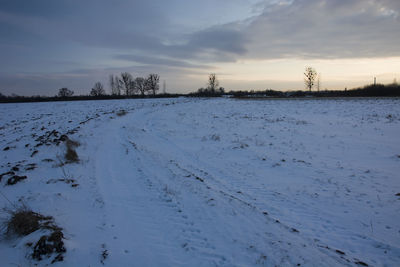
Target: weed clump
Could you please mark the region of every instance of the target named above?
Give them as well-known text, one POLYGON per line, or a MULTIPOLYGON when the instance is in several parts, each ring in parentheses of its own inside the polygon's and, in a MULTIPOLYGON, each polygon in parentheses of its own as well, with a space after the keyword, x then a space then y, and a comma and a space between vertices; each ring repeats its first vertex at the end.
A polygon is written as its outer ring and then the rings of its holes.
POLYGON ((41 228, 42 222, 52 220, 52 217, 47 217, 40 214, 27 209, 22 209, 11 212, 11 217, 7 224, 7 234, 15 234, 19 236, 25 236, 41 228))
POLYGON ((68 137, 65 142, 66 146, 66 148, 65 159, 66 159, 68 163, 79 162, 79 158, 77 153, 75 149, 77 147, 80 145, 78 142, 71 140, 68 137))
POLYGON ((116 115, 121 117, 122 116, 126 115, 128 113, 126 111, 122 109, 123 110, 118 111, 116 114, 116 115))
MULTIPOLYGON (((51 232, 46 235, 42 235, 33 247, 32 258, 39 261, 45 256, 49 258, 55 253, 57 254, 50 263, 52 263, 63 260, 64 256, 63 255, 66 251, 63 240, 65 238, 61 228, 54 223, 53 217, 40 214, 33 211, 25 207, 24 207, 14 211, 10 211, 11 216, 6 225, 6 234, 9 235, 14 234, 18 236, 26 236, 38 230, 46 230, 51 232)), ((34 244, 30 242, 26 246, 31 246, 34 244)))

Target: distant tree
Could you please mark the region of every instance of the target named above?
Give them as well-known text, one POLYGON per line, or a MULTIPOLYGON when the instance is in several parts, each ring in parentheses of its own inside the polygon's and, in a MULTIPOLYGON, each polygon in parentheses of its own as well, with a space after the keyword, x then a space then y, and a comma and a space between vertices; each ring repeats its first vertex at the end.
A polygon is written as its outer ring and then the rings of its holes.
POLYGON ((115 83, 114 76, 115 75, 111 74, 109 76, 109 82, 111 93, 111 95, 116 95, 115 92, 115 83))
POLYGON ((117 76, 115 76, 115 80, 116 88, 118 95, 121 95, 123 90, 124 86, 123 82, 121 78, 117 76))
POLYGON ((217 80, 216 74, 212 73, 214 74, 210 74, 208 80, 208 85, 207 87, 211 93, 214 93, 217 89, 217 88, 219 85, 218 78, 217 80))
POLYGON ((103 85, 102 86, 101 82, 96 82, 94 86, 91 90, 90 95, 93 96, 98 96, 105 95, 105 91, 103 85))
POLYGON ((121 73, 122 82, 125 90, 125 94, 128 95, 132 95, 134 92, 134 82, 133 78, 131 74, 127 72, 123 72, 125 73, 121 73))
POLYGON ((58 97, 71 97, 74 93, 75 92, 67 88, 61 88, 60 90, 59 88, 58 97))
POLYGON ((320 91, 321 83, 321 73, 319 73, 317 77, 317 82, 316 87, 317 85, 317 91, 319 92, 320 91))
POLYGON ((208 90, 204 88, 199 88, 197 91, 198 94, 202 94, 206 92, 208 90))
POLYGON ((140 94, 140 95, 144 96, 147 88, 146 87, 146 79, 142 77, 137 77, 135 80, 135 91, 139 92, 140 94))
POLYGON ((314 68, 310 67, 306 67, 305 70, 304 74, 305 76, 304 80, 306 87, 309 89, 310 93, 313 86, 314 86, 315 80, 317 76, 317 73, 314 68))
POLYGON ((111 74, 109 77, 109 81, 111 90, 111 94, 114 95, 119 95, 121 94, 122 82, 120 78, 116 75, 111 74))
POLYGON ((0 99, 6 98, 7 97, 0 92, 0 99))
POLYGON ((145 82, 145 86, 146 90, 150 92, 154 95, 156 94, 156 93, 159 89, 159 80, 160 76, 157 74, 149 74, 145 82))

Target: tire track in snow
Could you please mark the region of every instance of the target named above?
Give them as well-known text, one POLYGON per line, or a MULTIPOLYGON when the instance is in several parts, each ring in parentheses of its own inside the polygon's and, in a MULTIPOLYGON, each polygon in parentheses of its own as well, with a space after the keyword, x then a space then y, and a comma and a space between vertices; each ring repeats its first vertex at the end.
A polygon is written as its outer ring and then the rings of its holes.
MULTIPOLYGON (((212 229, 202 228, 207 240, 212 240, 213 246, 224 254, 224 258, 231 259, 232 262, 241 261, 248 264, 253 264, 262 262, 266 263, 277 264, 287 263, 294 264, 303 263, 314 264, 321 261, 327 254, 331 254, 329 260, 336 264, 340 261, 343 265, 346 261, 342 258, 332 253, 322 250, 310 241, 305 239, 297 234, 291 233, 293 230, 286 226, 279 225, 275 227, 276 222, 272 219, 266 219, 266 214, 254 212, 255 207, 251 204, 223 190, 218 189, 218 185, 214 188, 202 185, 205 180, 193 172, 179 166, 176 162, 186 162, 185 158, 194 159, 194 156, 180 150, 170 141, 153 134, 150 128, 143 125, 139 126, 140 120, 135 120, 135 126, 129 128, 131 141, 134 145, 135 149, 140 152, 140 157, 145 158, 157 166, 157 168, 168 169, 173 173, 173 179, 172 184, 179 187, 181 191, 185 191, 184 202, 187 203, 185 208, 190 215, 191 219, 199 224, 215 221, 218 226, 224 224, 228 227, 234 228, 238 226, 241 230, 253 226, 256 230, 261 224, 266 231, 264 236, 258 230, 251 233, 257 241, 261 249, 248 243, 254 238, 241 239, 232 239, 236 231, 223 229, 222 234, 220 228, 208 227, 212 229), (231 255, 232 251, 223 251, 218 243, 226 244, 229 242, 234 242, 236 247, 235 250, 242 251, 250 248, 257 252, 263 260, 247 259, 248 255, 238 259, 236 255, 231 255), (230 219, 226 220, 223 216, 216 216, 216 212, 209 207, 206 200, 213 200, 219 205, 223 205, 225 209, 230 210, 226 215, 243 222, 241 225, 229 225, 230 219), (298 255, 308 254, 307 257, 301 257, 297 259, 293 259, 288 251, 299 250, 305 253, 295 253, 298 255), (276 251, 271 255, 280 255, 275 258, 266 260, 262 251, 276 251), (140 131, 140 126, 143 126, 148 130, 140 131), (232 203, 239 202, 244 208, 232 203), (280 232, 282 233, 284 237, 274 234, 280 232), (173 155, 168 155, 169 151, 173 151, 173 155), (173 157, 177 160, 168 160, 173 157), (193 182, 200 183, 195 186, 193 182), (196 212, 201 214, 201 216, 196 215, 196 212), (195 179, 187 179, 190 176, 195 179), (252 220, 257 221, 254 225, 252 220), (251 221, 247 216, 251 216, 251 221), (264 228, 267 223, 268 228, 264 228), (218 217, 218 221, 214 218, 218 217)), ((167 183, 172 181, 163 180, 167 183)), ((202 163, 197 161, 197 165, 202 163)), ((198 169, 203 169, 200 165, 198 169)))
POLYGON ((164 189, 159 177, 165 175, 146 162, 146 157, 137 151, 132 143, 128 141, 122 123, 127 123, 127 118, 119 120, 117 125, 112 125, 104 136, 102 144, 98 150, 96 162, 96 175, 105 204, 106 224, 105 237, 110 254, 109 263, 129 263, 129 259, 134 256, 140 265, 157 265, 161 263, 168 265, 179 265, 194 261, 193 255, 203 255, 193 263, 202 262, 206 265, 224 265, 224 257, 217 254, 202 236, 200 232, 181 210, 178 203, 170 198, 168 190, 164 189))

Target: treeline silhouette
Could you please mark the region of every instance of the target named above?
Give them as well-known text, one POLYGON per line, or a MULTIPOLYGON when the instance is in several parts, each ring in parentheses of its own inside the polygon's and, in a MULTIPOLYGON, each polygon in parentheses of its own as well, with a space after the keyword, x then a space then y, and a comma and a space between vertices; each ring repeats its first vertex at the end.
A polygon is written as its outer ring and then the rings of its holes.
POLYGON ((94 100, 102 100, 125 99, 129 99, 152 98, 174 98, 184 96, 183 94, 177 94, 163 93, 161 94, 140 96, 142 95, 128 95, 130 96, 122 95, 101 95, 97 96, 87 95, 65 96, 66 97, 54 96, 50 97, 44 96, 17 96, 19 95, 5 96, 0 94, 0 103, 11 103, 34 102, 41 102, 64 101, 71 101, 94 100))
POLYGON ((16 95, 6 96, 0 93, 0 103, 36 102, 59 101, 95 100, 126 99, 151 98, 173 98, 185 96, 190 97, 220 97, 224 96, 229 97, 250 99, 253 98, 292 98, 313 97, 317 98, 334 97, 400 97, 400 85, 396 83, 384 85, 384 84, 369 85, 359 88, 347 90, 338 90, 306 91, 279 91, 270 89, 257 91, 252 90, 250 91, 245 90, 224 92, 223 88, 219 88, 216 90, 202 89, 186 94, 174 94, 168 93, 141 95, 137 94, 133 95, 99 95, 55 96, 51 97, 41 96, 20 96, 16 95))
POLYGON ((237 98, 288 98, 315 97, 319 98, 328 97, 400 97, 400 85, 396 83, 385 85, 384 84, 368 85, 360 88, 340 90, 305 91, 300 90, 296 91, 281 91, 269 89, 256 91, 254 90, 249 91, 247 90, 231 91, 227 92, 204 90, 199 90, 195 92, 189 93, 188 96, 197 97, 219 97, 227 95, 237 98))

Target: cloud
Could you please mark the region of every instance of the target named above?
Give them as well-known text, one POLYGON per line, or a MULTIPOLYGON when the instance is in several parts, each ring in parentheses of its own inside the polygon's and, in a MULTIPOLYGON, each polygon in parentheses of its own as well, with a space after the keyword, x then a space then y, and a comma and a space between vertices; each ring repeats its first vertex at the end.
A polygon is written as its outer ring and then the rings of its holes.
POLYGON ((27 36, 27 41, 37 42, 37 36, 62 42, 75 42, 85 46, 116 50, 125 50, 126 54, 137 53, 141 55, 173 58, 177 60, 194 59, 210 63, 229 61, 246 58, 257 59, 294 58, 338 58, 396 56, 400 55, 400 18, 400 5, 398 0, 291 0, 282 0, 255 2, 254 9, 262 10, 260 14, 248 19, 243 19, 224 24, 219 24, 203 29, 180 33, 179 26, 183 29, 185 25, 176 25, 172 23, 174 15, 172 6, 182 4, 177 0, 173 1, 169 4, 162 0, 142 1, 127 1, 123 0, 109 1, 56 1, 43 0, 38 3, 26 3, 22 9, 20 1, 6 0, 0 11, 0 20, 14 30, 4 38, 20 42, 17 28, 27 36))
POLYGON ((165 73, 169 79, 177 80, 188 79, 182 82, 184 88, 192 81, 189 76, 214 71, 213 66, 249 60, 292 59, 326 59, 392 57, 400 56, 400 1, 396 0, 219 0, 206 0, 198 2, 183 0, 89 0, 85 1, 71 0, 39 0, 35 1, 3 0, 0 9, 0 32, 2 39, 0 50, 2 77, 8 77, 1 80, 0 86, 9 90, 28 88, 34 88, 39 92, 66 85, 88 87, 107 72, 131 71, 141 75, 152 72, 165 73), (56 76, 60 73, 77 73, 79 65, 84 76, 56 76), (29 76, 15 77, 14 73, 31 73, 41 74, 33 78, 29 76), (127 66, 130 62, 134 62, 136 66, 127 66))
POLYGON ((399 1, 379 1, 351 0, 347 1, 337 0, 295 0, 293 1, 279 1, 274 4, 266 4, 262 14, 252 19, 248 26, 243 32, 250 40, 246 47, 249 52, 245 57, 266 59, 281 58, 344 58, 400 56, 400 21, 398 16, 399 8, 399 1))
POLYGON ((135 62, 141 64, 148 65, 161 66, 165 66, 177 68, 192 68, 207 69, 212 68, 211 66, 198 64, 193 64, 186 61, 160 57, 146 56, 142 55, 130 54, 119 54, 114 56, 115 59, 126 61, 135 62))

